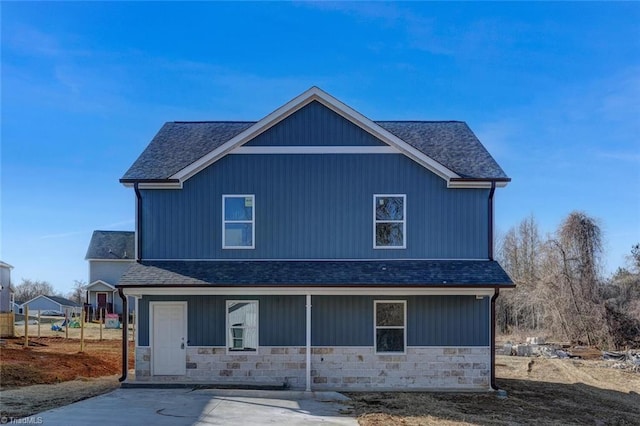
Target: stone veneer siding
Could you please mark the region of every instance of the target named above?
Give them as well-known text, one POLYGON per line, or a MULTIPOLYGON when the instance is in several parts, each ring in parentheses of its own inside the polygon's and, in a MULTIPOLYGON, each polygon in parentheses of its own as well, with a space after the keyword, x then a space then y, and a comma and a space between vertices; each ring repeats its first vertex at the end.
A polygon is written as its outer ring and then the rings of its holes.
POLYGON ((432 389, 490 389, 490 347, 408 347, 405 355, 378 355, 372 347, 333 347, 319 348, 312 348, 312 389, 350 390, 387 389, 391 390, 432 389))
MULTIPOLYGON (((398 390, 443 389, 488 390, 490 386, 490 347, 408 347, 405 355, 376 355, 373 347, 312 347, 311 386, 313 390, 398 390)), ((136 347, 136 381, 162 380, 188 382, 200 382, 226 384, 287 385, 293 389, 305 389, 306 347, 260 347, 257 353, 227 354, 225 347, 187 347, 186 376, 151 376, 150 347, 136 347)))
POLYGON ((266 347, 259 347, 257 352, 241 352, 227 353, 225 347, 188 347, 186 357, 186 376, 151 376, 150 347, 136 347, 136 381, 169 381, 202 382, 217 384, 247 384, 280 386, 284 384, 293 389, 305 389, 306 359, 306 347, 266 347))

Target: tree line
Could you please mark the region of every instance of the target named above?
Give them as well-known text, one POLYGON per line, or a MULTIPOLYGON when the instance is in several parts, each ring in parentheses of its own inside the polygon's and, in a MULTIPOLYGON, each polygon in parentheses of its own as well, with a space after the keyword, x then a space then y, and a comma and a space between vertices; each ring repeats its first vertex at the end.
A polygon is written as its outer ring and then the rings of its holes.
POLYGON ((21 283, 14 287, 14 300, 24 303, 40 295, 65 297, 70 300, 80 304, 84 303, 84 288, 87 284, 85 282, 77 280, 74 281, 73 290, 69 293, 65 295, 55 289, 49 282, 22 278, 21 283))
POLYGON ((628 267, 618 269, 611 277, 605 278, 602 272, 603 248, 603 235, 598 221, 582 212, 571 212, 561 223, 555 232, 545 237, 541 236, 536 220, 532 215, 510 230, 497 242, 497 258, 516 285, 516 289, 503 292, 497 302, 496 313, 497 324, 501 332, 524 331, 548 334, 559 339, 606 348, 640 347, 640 244, 633 245, 629 258, 628 267))

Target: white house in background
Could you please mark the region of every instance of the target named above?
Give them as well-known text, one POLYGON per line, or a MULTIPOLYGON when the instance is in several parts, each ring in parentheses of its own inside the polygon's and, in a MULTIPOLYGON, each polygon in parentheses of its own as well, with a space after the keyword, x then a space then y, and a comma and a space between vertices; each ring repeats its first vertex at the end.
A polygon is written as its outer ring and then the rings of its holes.
MULTIPOLYGON (((135 244, 134 231, 107 231, 95 230, 93 234, 85 258, 89 263, 89 283, 86 287, 86 302, 95 313, 104 308, 106 313, 113 313, 122 314, 122 300, 119 296, 115 285, 123 274, 135 260, 135 244)), ((133 311, 135 304, 132 298, 129 304, 129 312, 133 311)))
POLYGON ((50 313, 64 313, 68 310, 70 315, 73 313, 79 314, 83 305, 62 297, 56 296, 39 295, 21 305, 23 313, 28 305, 30 315, 36 315, 38 311, 50 313))
POLYGON ((13 299, 14 294, 13 289, 11 285, 11 270, 14 267, 0 260, 0 313, 7 313, 12 311, 13 299))

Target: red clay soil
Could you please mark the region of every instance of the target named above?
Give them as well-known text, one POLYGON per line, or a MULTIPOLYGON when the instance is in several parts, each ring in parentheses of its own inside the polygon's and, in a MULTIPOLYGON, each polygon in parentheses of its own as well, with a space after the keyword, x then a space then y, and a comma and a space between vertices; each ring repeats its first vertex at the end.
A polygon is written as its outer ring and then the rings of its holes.
MULTIPOLYGON (((42 338, 30 338, 30 344, 28 348, 24 348, 24 342, 23 338, 5 339, 6 344, 0 349, 0 388, 5 389, 40 384, 49 384, 72 380, 82 377, 97 377, 108 376, 121 373, 122 366, 121 357, 122 343, 118 340, 85 340, 83 353, 80 353, 80 341, 76 339, 65 339, 61 337, 46 337, 42 338)), ((129 368, 133 368, 133 345, 130 341, 129 368)))

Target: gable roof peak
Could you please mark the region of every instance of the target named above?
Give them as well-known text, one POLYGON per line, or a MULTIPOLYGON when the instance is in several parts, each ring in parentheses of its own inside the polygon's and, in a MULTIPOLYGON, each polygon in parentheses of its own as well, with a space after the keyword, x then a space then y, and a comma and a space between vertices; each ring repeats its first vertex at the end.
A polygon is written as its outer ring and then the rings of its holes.
POLYGON ((510 180, 463 121, 373 121, 316 86, 311 87, 272 112, 257 122, 243 121, 203 121, 189 122, 179 121, 166 123, 138 159, 124 175, 120 182, 130 187, 135 183, 149 184, 155 187, 180 188, 184 182, 199 172, 295 113, 314 101, 319 103, 447 181, 451 187, 458 181, 492 181, 505 183, 510 180), (177 143, 187 149, 175 150, 177 143))

